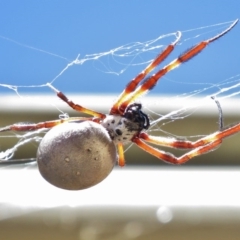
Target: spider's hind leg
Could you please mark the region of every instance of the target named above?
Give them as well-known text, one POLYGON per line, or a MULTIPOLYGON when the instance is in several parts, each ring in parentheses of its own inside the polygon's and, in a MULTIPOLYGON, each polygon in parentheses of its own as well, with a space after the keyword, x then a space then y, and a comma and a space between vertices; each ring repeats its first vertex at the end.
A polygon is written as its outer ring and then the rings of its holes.
POLYGON ((65 96, 62 92, 58 90, 49 83, 46 85, 51 88, 57 95, 57 96, 65 102, 73 109, 79 112, 85 113, 91 115, 95 117, 104 119, 106 116, 106 115, 95 111, 84 107, 78 104, 76 104, 65 96))
POLYGON ((86 121, 86 120, 90 121, 99 122, 98 119, 92 118, 77 117, 73 117, 73 118, 60 119, 56 120, 41 122, 37 123, 33 123, 25 122, 17 123, 1 128, 0 127, 0 132, 11 131, 32 131, 40 129, 47 128, 48 129, 63 123, 77 121, 86 121))

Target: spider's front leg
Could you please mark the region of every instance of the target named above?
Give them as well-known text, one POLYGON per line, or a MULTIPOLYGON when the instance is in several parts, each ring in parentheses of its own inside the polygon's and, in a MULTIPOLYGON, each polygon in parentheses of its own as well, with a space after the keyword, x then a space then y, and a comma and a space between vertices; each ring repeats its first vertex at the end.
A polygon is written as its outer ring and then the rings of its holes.
POLYGON ((176 37, 175 41, 168 45, 152 62, 141 72, 133 79, 131 80, 123 91, 117 99, 110 111, 110 114, 123 114, 123 113, 125 110, 125 108, 121 110, 122 109, 119 109, 120 104, 126 99, 129 95, 130 94, 135 91, 140 82, 143 81, 146 76, 169 56, 174 49, 176 45, 179 41, 181 37, 181 32, 178 31, 176 34, 176 37))
POLYGON ((127 107, 130 104, 136 99, 146 93, 150 90, 154 88, 160 79, 169 72, 186 62, 193 58, 202 51, 211 43, 215 41, 226 34, 237 24, 238 20, 238 19, 232 23, 231 26, 219 34, 214 36, 214 37, 208 39, 197 44, 182 54, 177 58, 161 69, 148 78, 144 81, 143 81, 141 85, 131 91, 131 94, 127 94, 124 98, 119 104, 118 102, 118 109, 120 109, 122 113, 127 107))
POLYGON ((194 157, 208 152, 213 150, 222 143, 223 139, 236 133, 240 132, 240 122, 238 124, 231 126, 202 138, 194 142, 190 141, 186 141, 174 139, 167 139, 169 138, 151 136, 145 133, 141 133, 137 136, 131 140, 141 148, 149 153, 166 162, 174 164, 182 164, 194 157), (182 156, 177 157, 172 154, 155 148, 147 144, 143 140, 156 145, 174 148, 185 149, 193 149, 182 156))

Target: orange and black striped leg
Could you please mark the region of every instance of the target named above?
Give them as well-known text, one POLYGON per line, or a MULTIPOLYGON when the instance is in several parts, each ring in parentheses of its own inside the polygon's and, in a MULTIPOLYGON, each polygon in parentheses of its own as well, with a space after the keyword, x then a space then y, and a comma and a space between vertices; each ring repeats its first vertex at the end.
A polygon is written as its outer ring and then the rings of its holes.
POLYGON ((160 137, 151 136, 145 133, 141 133, 131 140, 141 148, 160 159, 164 161, 169 162, 175 164, 181 164, 187 161, 193 157, 197 156, 212 150, 220 144, 224 138, 228 137, 236 133, 240 133, 240 123, 231 126, 202 138, 194 142, 188 141, 184 141, 175 139, 160 137), (194 149, 180 157, 176 157, 171 154, 157 149, 151 146, 144 142, 145 141, 156 145, 174 148, 189 149, 194 149))
MULTIPOLYGON (((200 147, 204 145, 206 145, 214 141, 223 138, 220 136, 224 133, 220 132, 217 132, 200 139, 196 141, 180 140, 174 138, 162 137, 158 136, 154 136, 148 135, 149 134, 143 132, 138 135, 138 139, 139 138, 149 143, 157 145, 171 148, 184 149, 192 149, 200 147)), ((228 130, 230 136, 231 135, 233 134, 232 132, 228 130)))
POLYGON ((172 138, 154 136, 148 135, 149 134, 143 132, 138 135, 137 137, 143 140, 156 145, 174 148, 186 149, 190 149, 200 147, 204 145, 206 145, 217 140, 221 140, 234 134, 240 132, 240 123, 237 124, 233 125, 232 125, 225 128, 221 130, 206 136, 196 141, 179 140, 172 138))
POLYGON ((17 123, 1 128, 0 127, 0 132, 11 131, 32 131, 45 128, 51 128, 60 124, 67 122, 74 122, 87 121, 85 120, 99 122, 98 119, 90 118, 78 117, 74 117, 72 118, 62 119, 50 121, 35 123, 17 123))
POLYGON ((180 65, 180 64, 184 63, 194 57, 204 49, 210 43, 218 39, 227 33, 237 24, 238 20, 236 20, 231 26, 221 33, 205 41, 203 41, 193 47, 181 55, 166 66, 150 77, 132 93, 125 101, 120 104, 119 109, 121 109, 121 111, 124 111, 130 103, 132 103, 134 100, 153 88, 156 85, 160 78, 170 71, 174 69, 180 65))
POLYGON ((172 154, 155 148, 142 141, 141 139, 137 138, 135 138, 134 141, 138 146, 147 152, 164 161, 165 162, 173 164, 182 164, 188 161, 192 158, 199 155, 206 153, 212 150, 221 144, 221 139, 219 140, 214 141, 208 144, 194 149, 179 157, 177 157, 172 154))
POLYGON ((55 93, 56 91, 57 96, 65 102, 73 109, 79 112, 85 113, 91 115, 95 117, 104 119, 106 116, 107 115, 91 110, 92 109, 88 109, 80 105, 76 104, 70 100, 61 92, 54 87, 49 83, 46 85, 51 88, 55 93))
POLYGON ((147 67, 139 74, 133 79, 129 82, 127 86, 120 95, 117 99, 110 111, 110 114, 123 114, 124 110, 123 112, 120 108, 119 110, 119 106, 125 99, 125 98, 135 90, 140 82, 145 78, 148 73, 149 73, 157 66, 167 57, 169 56, 172 51, 173 51, 176 44, 177 44, 181 37, 181 33, 179 32, 177 32, 177 37, 175 41, 171 44, 166 47, 147 67))

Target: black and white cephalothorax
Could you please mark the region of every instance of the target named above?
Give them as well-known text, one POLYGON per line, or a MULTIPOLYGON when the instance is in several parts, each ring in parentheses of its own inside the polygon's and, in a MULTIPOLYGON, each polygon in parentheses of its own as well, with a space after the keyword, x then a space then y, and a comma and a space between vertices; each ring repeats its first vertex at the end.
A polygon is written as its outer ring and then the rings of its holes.
POLYGON ((129 105, 125 112, 124 112, 123 116, 117 115, 109 115, 102 121, 101 125, 105 128, 106 128, 109 133, 110 136, 115 143, 121 142, 126 143, 130 142, 133 137, 140 132, 145 129, 149 129, 150 123, 148 116, 141 110, 142 106, 142 105, 138 103, 134 103, 134 104, 129 105))

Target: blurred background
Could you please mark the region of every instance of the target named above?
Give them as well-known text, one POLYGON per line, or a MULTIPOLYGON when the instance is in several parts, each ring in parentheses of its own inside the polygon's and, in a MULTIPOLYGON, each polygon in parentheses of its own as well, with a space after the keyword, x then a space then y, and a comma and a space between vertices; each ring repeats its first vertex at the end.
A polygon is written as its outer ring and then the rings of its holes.
MULTIPOLYGON (((120 1, 61 2, 53 1, 34 2, 26 1, 17 2, 9 0, 0 2, 0 19, 2 23, 0 31, 0 128, 16 122, 35 122, 58 119, 60 114, 66 113, 72 116, 82 116, 73 111, 57 98, 50 88, 45 85, 49 82, 75 102, 100 112, 107 113, 113 102, 129 81, 138 73, 168 44, 175 40, 175 31, 182 31, 182 39, 172 54, 163 65, 169 62, 197 42, 213 36, 228 27, 232 21, 239 17, 239 3, 232 0, 219 3, 215 1, 151 1, 145 2, 133 1, 124 3, 120 1)), ((217 150, 193 159, 183 166, 174 166, 163 163, 135 146, 127 147, 125 154, 127 165, 122 169, 116 166, 110 175, 101 183, 89 189, 75 192, 58 189, 52 186, 41 177, 35 164, 16 165, 0 164, 0 238, 5 239, 85 239, 89 240, 108 239, 239 239, 239 230, 240 218, 238 186, 240 175, 239 133, 225 140, 217 150)), ((222 107, 225 126, 240 121, 240 110, 238 94, 240 51, 238 47, 240 30, 237 25, 231 32, 210 46, 202 53, 192 60, 165 76, 151 92, 139 100, 152 120, 160 121, 149 130, 149 134, 186 138, 194 140, 218 130, 219 126, 219 112, 216 104, 209 96, 216 95, 222 107)), ((0 152, 16 146, 22 138, 22 133, 4 133, 0 134, 0 152)), ((17 149, 13 159, 26 159, 35 158, 38 144, 35 140, 17 149)), ((165 149, 180 156, 184 151, 165 149)))

